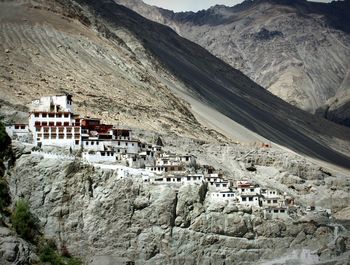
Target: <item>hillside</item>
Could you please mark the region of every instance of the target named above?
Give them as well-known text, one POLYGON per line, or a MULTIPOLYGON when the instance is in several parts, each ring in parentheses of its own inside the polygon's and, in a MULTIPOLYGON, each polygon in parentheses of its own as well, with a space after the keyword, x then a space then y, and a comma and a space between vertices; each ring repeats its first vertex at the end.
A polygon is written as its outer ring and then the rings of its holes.
MULTIPOLYGON (((182 36, 200 45, 235 68, 240 70, 260 85, 264 87, 277 96, 294 105, 309 112, 314 113, 319 109, 328 108, 330 99, 341 100, 344 93, 348 93, 350 85, 349 73, 350 65, 350 30, 349 26, 350 16, 350 1, 340 1, 328 4, 322 3, 308 2, 304 0, 264 0, 246 1, 233 7, 217 6, 195 13, 191 12, 177 13, 146 5, 141 0, 123 1, 115 1, 122 4, 150 19, 169 26, 182 36)), ((317 111, 322 116, 341 124, 348 125, 349 114, 341 110, 335 111, 329 115, 321 111, 317 111)), ((331 108, 338 107, 332 104, 331 108)))
MULTIPOLYGON (((27 104, 39 96, 68 92, 72 94, 77 113, 100 117, 106 122, 133 129, 132 136, 151 145, 159 136, 164 146, 164 152, 195 155, 197 161, 179 172, 149 176, 152 170, 140 165, 131 169, 129 162, 121 159, 98 163, 84 159, 84 154, 89 153, 86 147, 77 150, 49 145, 40 147, 12 140, 11 159, 6 159, 0 169, 2 185, 0 199, 11 197, 6 204, 6 215, 0 210, 0 264, 40 264, 53 249, 66 259, 50 263, 61 265, 74 264, 103 265, 145 264, 150 265, 222 265, 313 264, 346 265, 350 254, 350 235, 347 229, 350 182, 348 175, 350 167, 350 129, 316 117, 289 104, 270 93, 250 79, 198 45, 181 37, 168 27, 148 20, 111 0, 97 1, 91 0, 0 1, 0 119, 6 121, 28 121, 27 104), (252 206, 235 200, 212 201, 217 185, 201 179, 191 183, 168 182, 173 173, 182 175, 181 180, 214 169, 230 186, 241 180, 250 180, 259 187, 274 190, 283 201, 288 200, 291 212, 284 212, 284 218, 267 218, 265 208, 252 206), (49 250, 24 239, 11 220, 18 201, 27 201, 27 207, 35 223, 38 240, 44 240, 56 247, 49 250), (307 210, 311 206, 318 206, 317 211, 307 210), (77 262, 64 261, 74 257, 78 258, 77 262), (156 182, 160 177, 167 182, 156 182)), ((165 156, 161 163, 172 161, 165 156)), ((157 156, 169 153, 153 153, 157 156)))
MULTIPOLYGON (((253 139, 259 139, 254 133, 258 134, 271 141, 311 157, 349 168, 349 158, 332 149, 346 153, 348 149, 349 129, 331 125, 326 121, 315 117, 293 107, 269 93, 238 71, 221 61, 199 46, 179 36, 169 28, 147 20, 127 8, 117 5, 112 1, 97 2, 93 1, 63 1, 31 2, 27 4, 20 2, 5 2, 1 4, 2 50, 2 100, 9 103, 6 107, 26 104, 31 99, 40 95, 68 91, 74 95, 78 103, 78 112, 85 114, 96 114, 108 121, 127 126, 151 129, 161 132, 170 132, 210 140, 221 136, 201 126, 191 112, 189 103, 184 103, 183 98, 190 102, 194 110, 200 106, 206 106, 212 111, 223 114, 232 120, 228 122, 231 133, 236 128, 243 129, 242 135, 251 134, 253 139)), ((219 120, 211 117, 211 113, 203 113, 213 126, 220 127, 219 120)), ((227 128, 221 130, 228 135, 227 128)))

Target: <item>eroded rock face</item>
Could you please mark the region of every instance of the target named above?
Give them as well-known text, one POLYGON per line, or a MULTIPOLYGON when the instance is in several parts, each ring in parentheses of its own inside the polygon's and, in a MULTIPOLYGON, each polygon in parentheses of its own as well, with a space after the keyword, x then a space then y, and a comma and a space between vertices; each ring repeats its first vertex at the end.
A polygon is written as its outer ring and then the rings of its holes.
MULTIPOLYGON (((123 264, 128 261, 133 261, 137 264, 223 264, 247 264, 276 257, 288 249, 308 249, 316 251, 333 240, 333 229, 324 224, 317 224, 317 220, 306 219, 294 224, 290 221, 267 221, 263 219, 261 213, 227 203, 217 205, 205 198, 206 185, 182 186, 177 192, 173 187, 145 184, 134 178, 119 180, 116 172, 99 170, 76 163, 44 159, 39 157, 24 155, 18 159, 15 166, 9 173, 7 177, 14 198, 22 196, 28 199, 35 215, 39 217, 46 237, 54 239, 60 247, 65 246, 70 253, 82 257, 91 264, 123 264)), ((338 239, 328 257, 346 251, 346 240, 338 239)), ((11 251, 6 255, 11 259, 11 251)))
POLYGON ((22 239, 18 238, 15 233, 8 228, 3 226, 0 223, 0 264, 6 265, 15 264, 21 265, 28 264, 32 264, 32 262, 38 261, 38 257, 32 252, 32 246, 22 239))

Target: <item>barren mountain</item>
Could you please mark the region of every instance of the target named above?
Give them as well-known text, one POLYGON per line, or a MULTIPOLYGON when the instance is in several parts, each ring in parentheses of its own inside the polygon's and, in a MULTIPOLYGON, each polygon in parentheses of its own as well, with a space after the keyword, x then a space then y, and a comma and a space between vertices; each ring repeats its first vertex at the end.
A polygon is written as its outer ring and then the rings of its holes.
POLYGON ((111 1, 60 1, 3 2, 1 10, 1 63, 2 99, 7 106, 25 105, 32 99, 44 95, 67 91, 73 93, 78 105, 78 112, 85 114, 97 114, 108 121, 117 122, 123 125, 179 134, 210 140, 221 136, 203 127, 197 120, 205 120, 207 125, 236 140, 233 136, 252 135, 249 139, 260 139, 253 132, 271 141, 314 158, 319 159, 349 168, 350 162, 348 157, 337 152, 348 153, 350 129, 332 125, 325 120, 317 118, 293 107, 271 94, 239 72, 212 55, 203 48, 179 36, 169 28, 149 21, 130 10, 111 1), (197 119, 191 112, 190 107, 196 115, 197 119))
MULTIPOLYGON (((207 10, 196 12, 174 13, 170 11, 146 5, 141 0, 115 0, 148 18, 171 27, 182 36, 200 45, 235 68, 240 70, 256 82, 284 100, 300 108, 313 113, 318 109, 327 109, 329 105, 328 99, 341 99, 342 95, 350 89, 349 71, 350 67, 350 1, 341 1, 330 3, 322 3, 308 2, 304 0, 248 0, 233 7, 215 6, 207 10)), ((330 114, 321 111, 317 112, 325 117, 342 124, 348 125, 349 114, 344 115, 344 110, 335 110, 330 114)))

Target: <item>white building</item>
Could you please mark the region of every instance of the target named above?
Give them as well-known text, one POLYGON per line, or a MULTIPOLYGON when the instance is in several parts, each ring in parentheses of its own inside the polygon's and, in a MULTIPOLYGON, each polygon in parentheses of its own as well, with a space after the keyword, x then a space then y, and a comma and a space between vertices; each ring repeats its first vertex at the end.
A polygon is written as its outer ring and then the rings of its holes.
POLYGON ((236 193, 231 191, 221 191, 219 192, 212 192, 208 193, 208 195, 211 200, 218 201, 237 201, 238 203, 238 198, 236 193))
POLYGON ((281 195, 277 190, 271 189, 261 189, 262 201, 263 206, 266 207, 276 207, 280 206, 280 207, 285 205, 285 201, 284 196, 281 195))
POLYGON ((264 212, 264 219, 280 219, 285 220, 289 218, 290 218, 288 212, 288 208, 286 207, 271 207, 264 209, 263 214, 264 212))
POLYGON ((92 151, 88 151, 90 152, 85 152, 82 154, 82 158, 88 162, 91 163, 107 162, 114 163, 118 161, 118 154, 112 151, 96 151, 98 152, 92 151))
POLYGON ((41 99, 33 101, 31 105, 31 111, 29 117, 29 129, 33 135, 33 141, 35 145, 49 145, 67 147, 80 148, 81 144, 81 135, 80 118, 73 114, 73 107, 72 96, 68 95, 61 95, 63 96, 42 97, 41 99))
POLYGON ((182 185, 191 184, 200 184, 203 182, 204 178, 204 176, 200 174, 179 175, 174 175, 170 174, 169 175, 157 177, 152 181, 152 183, 167 184, 178 184, 182 185))
POLYGON ((259 195, 245 194, 239 194, 238 196, 238 200, 240 204, 250 206, 257 207, 261 207, 260 197, 259 195))
POLYGON ((40 99, 32 101, 30 108, 31 112, 62 112, 73 113, 74 111, 73 107, 72 96, 67 94, 65 95, 51 96, 45 97, 41 97, 40 99))
POLYGON ((12 124, 14 125, 9 125, 5 127, 6 132, 12 139, 16 139, 25 142, 29 141, 30 138, 31 140, 31 133, 30 133, 28 124, 12 124))

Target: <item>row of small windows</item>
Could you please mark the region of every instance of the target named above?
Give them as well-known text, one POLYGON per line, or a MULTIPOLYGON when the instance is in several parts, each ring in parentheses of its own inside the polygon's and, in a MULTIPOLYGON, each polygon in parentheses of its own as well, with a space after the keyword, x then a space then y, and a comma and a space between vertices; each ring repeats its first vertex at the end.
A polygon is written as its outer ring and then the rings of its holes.
MULTIPOLYGON (((52 134, 54 132, 64 133, 64 131, 66 131, 66 133, 70 133, 75 132, 73 133, 78 134, 80 133, 80 129, 79 128, 54 128, 50 127, 52 128, 43 128, 43 130, 45 133, 49 133, 51 130, 52 134), (63 129, 67 129, 65 130, 63 129)), ((40 132, 42 129, 39 127, 37 127, 36 130, 38 132, 40 132)))
POLYGON ((26 126, 24 125, 15 125, 15 129, 18 129, 16 130, 21 129, 22 129, 22 130, 26 128, 26 126))
MULTIPOLYGON (((247 191, 249 190, 250 192, 254 192, 256 190, 253 188, 249 189, 248 188, 247 191)), ((244 189, 242 189, 242 192, 245 192, 246 190, 244 189)))
POLYGON ((97 141, 92 141, 88 142, 90 141, 86 141, 84 142, 87 147, 89 144, 92 146, 96 144, 97 145, 101 144, 97 141))
MULTIPOLYGON (((70 122, 37 122, 39 121, 35 122, 35 126, 71 126, 70 122)), ((78 123, 73 123, 73 126, 80 126, 80 124, 78 123)))
MULTIPOLYGON (((222 194, 221 193, 222 197, 226 198, 224 197, 233 197, 236 195, 232 193, 230 194, 231 193, 224 194, 226 193, 222 194)), ((216 197, 220 197, 220 194, 217 193, 217 194, 213 194, 214 197, 216 195, 216 197)))
POLYGON ((271 212, 276 213, 284 213, 287 211, 284 209, 279 209, 281 210, 275 209, 273 210, 269 210, 269 213, 273 213, 271 212))
POLYGON ((53 118, 69 118, 70 115, 68 113, 60 114, 50 113, 46 114, 48 113, 43 113, 40 115, 39 113, 35 113, 34 115, 37 119, 38 118, 41 116, 43 118, 48 118, 46 117, 53 118))
POLYGON ((77 134, 73 136, 72 134, 65 134, 67 135, 62 134, 58 134, 54 133, 48 134, 47 133, 41 134, 42 133, 38 134, 38 138, 50 139, 80 139, 80 135, 77 134))
POLYGON ((278 201, 276 200, 267 200, 268 205, 269 204, 274 203, 278 203, 278 201))
POLYGON ((248 197, 242 197, 242 201, 253 201, 254 199, 257 200, 257 198, 250 197, 246 198, 248 197))

